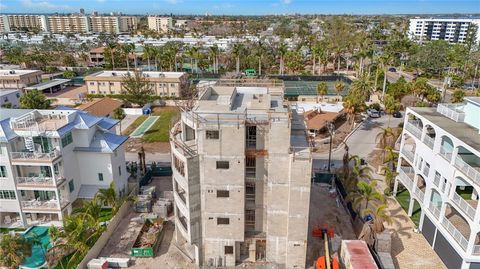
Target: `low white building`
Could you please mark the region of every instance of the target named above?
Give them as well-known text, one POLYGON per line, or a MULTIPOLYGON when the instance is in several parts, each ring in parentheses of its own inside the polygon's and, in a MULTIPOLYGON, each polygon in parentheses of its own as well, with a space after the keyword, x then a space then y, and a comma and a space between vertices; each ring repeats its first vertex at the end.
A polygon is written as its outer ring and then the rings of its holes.
POLYGON ((127 176, 123 144, 128 138, 116 134, 117 120, 93 116, 83 111, 66 109, 46 110, 0 109, 0 227, 27 227, 33 225, 61 225, 64 217, 72 212, 72 203, 77 199, 92 199, 99 189, 108 188, 112 181, 119 195, 124 195, 127 190, 127 176))
POLYGON ((18 89, 4 89, 0 90, 0 107, 5 108, 16 108, 20 107, 19 101, 22 94, 22 92, 18 89))
POLYGON ((480 210, 478 206, 480 187, 480 97, 467 97, 464 104, 439 104, 437 108, 407 108, 401 142, 400 152, 394 191, 397 195, 402 191, 408 191, 410 198, 408 213, 411 217, 416 204, 420 206, 421 214, 418 228, 449 269, 455 269, 480 268, 480 210))
MULTIPOLYGON (((415 19, 410 19, 409 30, 408 34, 410 39, 416 40, 420 42, 432 40, 445 40, 451 43, 464 43, 469 33, 472 29, 471 27, 475 25, 480 28, 480 19, 432 19, 434 18, 426 19, 421 19, 417 18, 415 19)), ((480 36, 477 28, 476 42, 480 42, 480 36)))

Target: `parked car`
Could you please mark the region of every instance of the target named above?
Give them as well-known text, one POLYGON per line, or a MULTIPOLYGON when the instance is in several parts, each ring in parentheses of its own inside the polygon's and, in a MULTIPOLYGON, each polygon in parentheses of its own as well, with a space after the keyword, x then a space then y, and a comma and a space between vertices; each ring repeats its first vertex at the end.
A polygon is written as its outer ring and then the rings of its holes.
POLYGON ((402 118, 402 116, 401 112, 397 111, 395 112, 391 115, 395 118, 402 118))
POLYGON ((380 116, 379 110, 378 112, 376 109, 367 109, 367 115, 372 118, 379 118, 380 116))
POLYGON ((396 72, 396 68, 392 67, 391 67, 387 70, 390 72, 396 72))

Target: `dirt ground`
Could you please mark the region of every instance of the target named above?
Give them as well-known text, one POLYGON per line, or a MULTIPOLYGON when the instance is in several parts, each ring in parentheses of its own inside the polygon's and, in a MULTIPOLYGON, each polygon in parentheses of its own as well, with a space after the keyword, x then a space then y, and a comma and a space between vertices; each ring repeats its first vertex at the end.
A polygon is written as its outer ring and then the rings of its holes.
POLYGON ((46 94, 47 97, 69 98, 77 99, 79 96, 79 94, 86 94, 87 92, 87 88, 84 84, 84 86, 67 86, 66 88, 51 94, 49 93, 46 94))
POLYGON ((126 152, 138 152, 142 146, 147 153, 169 153, 170 151, 170 144, 166 142, 161 142, 143 143, 141 139, 133 138, 130 137, 126 142, 126 152))
MULTIPOLYGON (((332 145, 332 150, 339 146, 348 134, 352 131, 353 127, 348 121, 342 121, 337 123, 336 125, 335 134, 333 138, 332 145)), ((326 133, 320 134, 315 138, 315 149, 314 147, 312 151, 320 153, 323 152, 327 152, 329 149, 329 145, 328 140, 324 141, 323 140, 327 139, 329 136, 327 131, 326 133)))
MULTIPOLYGON (((336 198, 329 193, 329 186, 321 185, 317 183, 313 183, 311 189, 310 209, 307 254, 307 268, 312 268, 315 261, 318 257, 324 255, 324 241, 320 238, 314 238, 312 235, 313 228, 318 225, 334 228, 335 236, 336 237, 346 240, 356 239, 350 218, 347 212, 341 204, 337 207, 336 198)), ((337 238, 333 241, 338 241, 337 238)))

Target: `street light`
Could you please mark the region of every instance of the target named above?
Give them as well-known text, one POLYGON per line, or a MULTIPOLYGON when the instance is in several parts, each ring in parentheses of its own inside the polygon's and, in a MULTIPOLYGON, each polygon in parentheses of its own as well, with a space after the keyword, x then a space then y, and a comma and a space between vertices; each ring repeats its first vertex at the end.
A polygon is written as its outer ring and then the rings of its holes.
POLYGON ((328 164, 328 171, 330 174, 331 170, 331 161, 332 143, 332 139, 335 132, 335 127, 332 121, 328 121, 326 125, 327 125, 327 128, 330 135, 329 151, 328 164))

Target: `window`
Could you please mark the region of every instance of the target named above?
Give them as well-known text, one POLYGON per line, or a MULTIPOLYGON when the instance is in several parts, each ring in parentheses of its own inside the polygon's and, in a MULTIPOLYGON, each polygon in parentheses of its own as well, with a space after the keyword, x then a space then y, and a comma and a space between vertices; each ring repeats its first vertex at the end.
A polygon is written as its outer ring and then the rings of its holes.
POLYGON ((7 177, 7 173, 6 168, 5 166, 0 166, 0 177, 7 177))
POLYGON ((229 218, 217 218, 217 225, 228 225, 229 223, 229 218))
POLYGON ((224 249, 225 254, 233 254, 233 246, 225 246, 224 249))
POLYGON ((62 147, 64 147, 68 145, 73 142, 73 140, 72 133, 70 132, 67 134, 61 139, 62 147))
POLYGON ((227 161, 217 161, 216 164, 216 169, 229 169, 229 162, 227 161))
POLYGON ((112 82, 109 83, 110 86, 114 86, 114 83, 112 82))
POLYGON ((175 170, 181 174, 183 176, 185 176, 185 167, 184 162, 179 159, 174 155, 173 154, 174 166, 175 170))
POLYGON ((103 175, 103 173, 98 173, 98 177, 99 181, 103 181, 104 180, 103 175))
POLYGON ((209 139, 219 139, 219 131, 217 130, 207 130, 206 133, 206 138, 209 139))
POLYGON ((170 87, 176 87, 176 84, 172 83, 171 82, 170 87))
POLYGON ((94 82, 90 82, 89 85, 95 85, 95 83, 94 82))
POLYGON ((15 191, 7 190, 0 190, 0 199, 7 200, 15 200, 16 198, 15 191))
POLYGON ((69 189, 70 193, 74 191, 75 187, 74 184, 74 180, 73 179, 69 181, 69 189))
POLYGON ((217 197, 220 198, 228 198, 229 196, 229 191, 227 190, 217 190, 217 197))
POLYGON ((120 177, 122 173, 121 172, 121 166, 118 166, 118 170, 120 177))

